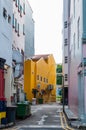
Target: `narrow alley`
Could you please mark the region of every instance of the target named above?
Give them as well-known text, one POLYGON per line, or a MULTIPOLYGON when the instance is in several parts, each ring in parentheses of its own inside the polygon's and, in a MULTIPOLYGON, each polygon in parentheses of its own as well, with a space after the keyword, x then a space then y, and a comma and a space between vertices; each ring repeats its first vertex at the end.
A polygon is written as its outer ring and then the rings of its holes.
POLYGON ((62 105, 59 105, 55 103, 51 103, 49 104, 35 105, 31 105, 31 116, 26 119, 22 120, 17 120, 15 126, 11 127, 7 129, 4 130, 64 130, 62 129, 67 130, 75 130, 71 128, 68 128, 67 123, 66 124, 64 120, 63 122, 62 107, 62 105))

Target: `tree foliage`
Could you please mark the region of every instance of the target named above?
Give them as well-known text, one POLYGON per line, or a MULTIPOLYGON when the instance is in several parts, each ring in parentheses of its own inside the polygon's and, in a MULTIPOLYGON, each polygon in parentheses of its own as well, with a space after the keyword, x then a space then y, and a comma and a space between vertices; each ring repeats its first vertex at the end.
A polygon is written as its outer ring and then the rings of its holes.
POLYGON ((62 65, 60 64, 58 64, 56 70, 57 73, 62 73, 62 65))
POLYGON ((56 82, 57 80, 56 84, 58 85, 62 85, 62 76, 58 76, 57 74, 57 78, 56 82))
POLYGON ((56 82, 57 85, 62 85, 62 75, 58 74, 61 73, 62 73, 62 65, 60 63, 58 66, 57 64, 56 73, 57 73, 56 82))

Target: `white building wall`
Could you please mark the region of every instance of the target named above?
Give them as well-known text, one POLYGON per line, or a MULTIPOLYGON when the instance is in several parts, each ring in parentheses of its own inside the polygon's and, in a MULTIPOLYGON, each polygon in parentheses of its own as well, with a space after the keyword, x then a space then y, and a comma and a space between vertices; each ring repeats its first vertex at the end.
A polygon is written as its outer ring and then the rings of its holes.
POLYGON ((12 84, 12 68, 11 67, 9 68, 8 69, 7 73, 5 73, 5 95, 7 103, 7 106, 10 106, 11 104, 11 98, 12 88, 11 90, 12 84))
MULTIPOLYGON (((83 22, 83 14, 82 9, 83 5, 81 4, 83 4, 83 0, 76 0, 78 1, 74 0, 71 0, 70 15, 70 25, 71 29, 70 36, 70 53, 71 51, 70 59, 70 82, 69 97, 69 104, 70 108, 74 113, 79 115, 79 108, 81 108, 77 105, 79 105, 79 96, 80 96, 81 99, 82 97, 83 94, 81 94, 79 95, 79 84, 80 80, 79 82, 78 72, 78 68, 82 61, 82 36, 83 28, 82 30, 83 22), (79 40, 78 37, 78 19, 79 21, 79 40), (75 3, 73 2, 75 1, 75 3)), ((83 102, 83 101, 84 100, 80 101, 83 102)))
MULTIPOLYGON (((15 49, 19 49, 21 51, 21 48, 24 51, 25 35, 23 34, 23 23, 25 25, 25 14, 23 13, 23 5, 25 3, 25 0, 20 0, 20 4, 22 8, 22 16, 20 16, 20 11, 18 11, 18 5, 16 6, 16 1, 13 1, 13 14, 14 14, 14 24, 15 24, 15 19, 17 19, 17 29, 18 29, 18 23, 19 23, 19 36, 18 36, 18 31, 17 32, 15 31, 15 27, 13 28, 13 45, 15 49)), ((18 0, 17 0, 18 1, 18 0)), ((15 25, 14 25, 15 26, 15 25)))
POLYGON ((6 58, 6 64, 10 66, 12 66, 12 4, 12 0, 8 1, 10 0, 0 0, 0 41, 1 45, 0 50, 0 57, 4 58, 5 60, 6 58), (7 17, 6 20, 3 16, 3 9, 4 7, 7 11, 7 17), (8 15, 10 15, 11 17, 11 23, 8 23, 8 15))
POLYGON ((21 76, 23 69, 24 58, 24 54, 25 38, 25 5, 24 7, 25 3, 25 0, 15 0, 17 1, 13 1, 13 24, 12 22, 13 28, 13 41, 12 48, 13 46, 12 50, 13 48, 12 56, 12 60, 15 60, 16 63, 14 75, 16 75, 13 77, 17 77, 21 76))
POLYGON ((68 0, 64 0, 66 1, 63 0, 63 69, 64 81, 64 87, 68 87, 68 63, 69 57, 68 52, 68 0), (67 74, 67 82, 65 79, 65 74, 67 74), (65 63, 65 57, 67 57, 67 63, 65 63), (65 27, 65 22, 67 22, 67 27, 65 27), (67 42, 64 41, 67 39, 67 42), (65 45, 66 43, 67 45, 65 45))
MULTIPOLYGON (((12 88, 12 96, 14 100, 13 99, 12 103, 16 103, 17 99, 18 101, 18 96, 19 96, 21 95, 17 95, 18 87, 19 87, 18 82, 16 84, 16 80, 23 75, 24 67, 23 68, 24 60, 24 55, 25 39, 25 14, 26 16, 25 8, 26 4, 25 6, 25 0, 15 0, 17 1, 13 1, 13 24, 12 22, 13 28, 13 42, 12 47, 13 51, 12 52, 13 68, 14 68, 13 71, 13 80, 14 84, 12 88)), ((21 89, 20 87, 19 89, 21 89)))
POLYGON ((12 68, 12 39, 13 41, 12 32, 12 14, 13 0, 0 0, 0 57, 6 59, 6 63, 4 64, 7 64, 9 66, 5 73, 4 72, 5 82, 5 96, 7 100, 7 105, 10 105, 11 89, 11 84, 12 68), (3 14, 3 9, 7 10, 6 11, 7 17, 4 17, 3 14), (10 22, 8 22, 8 16, 9 16, 11 17, 10 22))

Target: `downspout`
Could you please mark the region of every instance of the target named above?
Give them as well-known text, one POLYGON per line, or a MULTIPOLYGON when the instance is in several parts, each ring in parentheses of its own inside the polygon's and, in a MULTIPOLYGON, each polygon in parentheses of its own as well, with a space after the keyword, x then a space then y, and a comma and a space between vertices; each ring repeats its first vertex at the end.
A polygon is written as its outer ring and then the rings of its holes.
POLYGON ((80 116, 81 120, 82 123, 86 122, 85 108, 85 99, 84 101, 85 97, 85 92, 84 94, 85 90, 85 73, 84 69, 85 71, 84 62, 83 51, 83 47, 84 33, 84 0, 82 0, 82 19, 81 17, 82 21, 82 34, 81 47, 81 53, 82 57, 81 55, 82 69, 82 78, 83 82, 82 80, 81 93, 81 97, 82 99, 80 103, 81 104, 82 104, 81 109, 82 111, 80 116), (81 103, 81 102, 82 102, 82 103, 81 103))

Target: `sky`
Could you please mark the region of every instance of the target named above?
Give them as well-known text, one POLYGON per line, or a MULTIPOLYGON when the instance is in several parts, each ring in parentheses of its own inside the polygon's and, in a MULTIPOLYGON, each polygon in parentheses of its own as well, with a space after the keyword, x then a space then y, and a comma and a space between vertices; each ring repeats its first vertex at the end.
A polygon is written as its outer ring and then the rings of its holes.
POLYGON ((57 64, 60 63, 62 63, 62 36, 63 38, 62 33, 62 17, 63 9, 63 5, 62 1, 64 0, 28 0, 33 11, 33 18, 35 22, 35 27, 34 38, 35 50, 35 54, 53 54, 55 61, 57 64))

